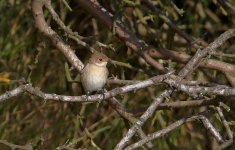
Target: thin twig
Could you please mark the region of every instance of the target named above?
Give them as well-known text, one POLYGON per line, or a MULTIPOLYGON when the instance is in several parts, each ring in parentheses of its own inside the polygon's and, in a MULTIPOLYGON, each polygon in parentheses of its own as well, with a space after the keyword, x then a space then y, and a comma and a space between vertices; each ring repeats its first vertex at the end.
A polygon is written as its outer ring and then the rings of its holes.
POLYGON ((5 140, 0 140, 0 144, 1 143, 8 146, 13 150, 16 149, 29 150, 33 150, 33 147, 30 145, 28 145, 22 146, 10 143, 5 140))

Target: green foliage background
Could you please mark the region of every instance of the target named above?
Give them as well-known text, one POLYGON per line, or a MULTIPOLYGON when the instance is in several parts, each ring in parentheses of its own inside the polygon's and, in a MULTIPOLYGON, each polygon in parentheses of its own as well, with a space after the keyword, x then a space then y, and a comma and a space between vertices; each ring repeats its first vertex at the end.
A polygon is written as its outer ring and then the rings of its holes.
MULTIPOLYGON (((83 104, 46 101, 36 97, 24 94, 0 104, 0 139, 13 143, 21 145, 31 144, 36 149, 53 149, 73 141, 73 148, 85 148, 94 149, 91 143, 92 140, 100 147, 104 149, 113 149, 115 145, 119 141, 130 125, 122 118, 105 102, 98 104, 83 104)), ((71 83, 66 79, 65 70, 65 65, 66 61, 62 54, 51 45, 50 40, 41 35, 34 26, 34 22, 30 8, 30 1, 16 0, 10 0, 8 1, 0 0, 0 77, 5 78, 0 84, 0 94, 12 89, 26 82, 30 82, 35 86, 40 87, 43 92, 67 95, 81 95, 80 87, 80 83, 71 83)), ((164 1, 156 0, 157 6, 169 14, 172 19, 183 30, 193 37, 204 40, 209 43, 224 31, 235 26, 235 4, 233 0, 228 1, 232 6, 228 8, 220 2, 215 0, 193 1, 188 1, 178 0, 173 2, 180 8, 177 12, 169 0, 164 1)), ((170 29, 166 25, 159 15, 138 4, 140 1, 132 1, 126 0, 120 1, 106 0, 99 0, 101 4, 118 18, 123 16, 123 20, 130 30, 147 43, 158 48, 164 48, 171 49, 193 55, 195 51, 178 36, 179 41, 173 40, 177 35, 170 29), (139 21, 135 24, 131 18, 133 14, 139 21), (146 20, 140 20, 148 16, 152 19, 146 20)), ((94 30, 92 22, 93 17, 77 5, 76 1, 68 1, 73 10, 71 13, 61 1, 53 1, 53 6, 61 18, 69 27, 83 36, 92 38, 85 41, 94 47, 98 47, 95 41, 99 41, 108 45, 111 44, 115 51, 103 48, 103 52, 113 59, 124 62, 129 63, 135 67, 147 70, 153 75, 159 73, 151 67, 141 64, 137 54, 132 52, 111 32, 97 20, 99 34, 94 36, 94 30)), ((208 140, 209 136, 200 122, 192 122, 182 126, 168 135, 153 141, 159 149, 207 149, 209 144, 208 140)), ((200 107, 200 108, 168 110, 160 111, 156 112, 155 116, 148 121, 144 127, 145 133, 151 133, 164 127, 183 117, 191 115, 206 109, 206 107, 200 107)), ((160 86, 156 88, 153 87, 118 97, 121 102, 129 108, 140 108, 146 106, 152 102, 151 98, 159 93, 165 86, 160 86)), ((52 19, 46 10, 45 15, 48 22, 76 52, 79 58, 84 61, 89 54, 89 51, 68 38, 52 19)), ((145 79, 150 76, 140 72, 119 66, 114 67, 110 66, 110 76, 114 75, 122 79, 127 79, 138 80, 145 79)), ((191 76, 192 79, 227 84, 226 80, 222 74, 214 70, 209 70, 205 76, 205 69, 200 69, 191 76)), ((209 118, 216 126, 222 135, 226 136, 224 129, 221 124, 218 116, 214 115, 209 118)), ((225 53, 234 53, 234 40, 231 40, 220 49, 225 53)), ((179 70, 183 65, 169 60, 158 60, 167 66, 179 70)), ((185 94, 175 92, 169 101, 186 100, 191 99, 185 94)), ((215 57, 218 59, 234 64, 234 58, 215 57)), ((70 72, 73 79, 80 79, 75 70, 70 72)), ((7 146, 0 144, 0 149, 7 149, 7 146)), ((107 86, 108 90, 114 88, 113 86, 107 86)), ((226 117, 231 118, 227 113, 226 117)), ((234 104, 229 105, 234 108, 234 104)))

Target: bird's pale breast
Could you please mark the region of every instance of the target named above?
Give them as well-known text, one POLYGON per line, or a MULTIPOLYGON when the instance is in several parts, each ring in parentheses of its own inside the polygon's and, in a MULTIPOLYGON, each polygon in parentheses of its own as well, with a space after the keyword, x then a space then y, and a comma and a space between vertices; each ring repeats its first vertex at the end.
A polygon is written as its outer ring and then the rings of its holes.
POLYGON ((101 90, 105 84, 108 76, 108 71, 106 67, 105 66, 101 67, 93 64, 87 64, 83 70, 81 77, 81 81, 83 85, 85 91, 87 92, 91 92, 99 90, 101 90))

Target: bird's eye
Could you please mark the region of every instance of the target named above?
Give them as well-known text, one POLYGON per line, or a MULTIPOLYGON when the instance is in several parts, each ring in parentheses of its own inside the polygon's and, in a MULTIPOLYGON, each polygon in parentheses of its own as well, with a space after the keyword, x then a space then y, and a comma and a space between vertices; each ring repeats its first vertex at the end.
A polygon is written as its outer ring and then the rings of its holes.
POLYGON ((100 58, 99 61, 100 61, 104 60, 100 58))

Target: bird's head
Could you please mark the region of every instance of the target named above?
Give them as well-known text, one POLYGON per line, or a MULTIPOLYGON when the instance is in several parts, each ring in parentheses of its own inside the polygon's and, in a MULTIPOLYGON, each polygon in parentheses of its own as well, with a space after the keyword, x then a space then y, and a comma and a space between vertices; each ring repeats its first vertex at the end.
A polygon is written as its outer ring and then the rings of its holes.
POLYGON ((89 60, 90 65, 91 64, 94 64, 101 67, 105 67, 110 59, 105 55, 101 53, 97 52, 94 52, 91 56, 89 60))

